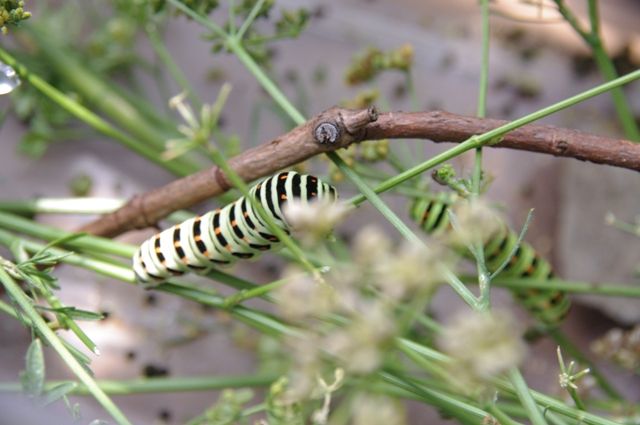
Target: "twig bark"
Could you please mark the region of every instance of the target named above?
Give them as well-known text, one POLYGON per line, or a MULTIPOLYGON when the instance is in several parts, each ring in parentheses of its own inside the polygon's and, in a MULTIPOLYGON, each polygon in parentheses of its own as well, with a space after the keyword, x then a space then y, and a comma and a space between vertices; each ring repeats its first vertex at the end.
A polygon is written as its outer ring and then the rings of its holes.
MULTIPOLYGON (((248 150, 229 160, 229 164, 246 182, 270 175, 281 169, 294 165, 318 154, 339 149, 364 140, 413 138, 431 140, 435 142, 461 142, 474 135, 485 133, 506 123, 500 120, 472 118, 440 111, 408 113, 398 112, 379 114, 373 109, 363 110, 349 110, 335 107, 323 112, 304 124, 275 139, 248 150)), ((164 186, 133 198, 117 211, 107 214, 85 226, 82 231, 101 236, 114 237, 128 230, 149 227, 176 210, 186 208, 222 193, 230 188, 229 181, 217 166, 169 183, 164 186)), ((604 137, 569 129, 537 125, 528 125, 508 133, 496 146, 568 157, 640 171, 640 145, 629 141, 604 137)))

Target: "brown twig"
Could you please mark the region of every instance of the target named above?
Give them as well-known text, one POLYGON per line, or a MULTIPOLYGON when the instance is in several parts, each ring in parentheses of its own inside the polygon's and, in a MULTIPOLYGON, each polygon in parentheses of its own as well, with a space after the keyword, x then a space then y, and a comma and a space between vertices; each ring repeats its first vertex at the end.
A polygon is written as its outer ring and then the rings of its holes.
MULTIPOLYGON (((474 135, 481 134, 505 124, 505 121, 467 117, 440 111, 410 113, 396 112, 378 115, 374 109, 362 110, 349 110, 337 107, 325 111, 304 124, 273 140, 248 150, 229 160, 229 164, 246 182, 270 175, 281 169, 292 166, 318 154, 339 149, 364 140, 414 138, 431 140, 435 142, 461 142, 474 135)), ((105 215, 84 227, 82 231, 97 235, 113 237, 128 230, 149 227, 176 210, 190 207, 211 197, 221 194, 230 188, 229 182, 217 166, 178 180, 144 194, 135 197, 117 211, 105 215)), ((569 129, 536 125, 528 125, 508 133, 496 146, 568 157, 640 171, 640 145, 629 141, 604 137, 569 129)))

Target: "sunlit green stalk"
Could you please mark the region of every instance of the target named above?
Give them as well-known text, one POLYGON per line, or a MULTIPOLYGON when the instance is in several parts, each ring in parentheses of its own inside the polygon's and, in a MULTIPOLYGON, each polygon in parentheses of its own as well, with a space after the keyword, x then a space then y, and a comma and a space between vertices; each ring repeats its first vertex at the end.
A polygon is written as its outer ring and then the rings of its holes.
MULTIPOLYGON (((631 297, 635 298, 640 297, 640 287, 634 286, 625 286, 615 283, 599 282, 595 283, 576 281, 572 281, 556 279, 546 280, 497 276, 492 281, 493 285, 516 290, 529 288, 547 290, 557 290, 574 293, 594 294, 602 296, 631 297)), ((476 279, 474 276, 461 276, 462 281, 470 283, 475 283, 476 279)))
POLYGON ((346 177, 350 179, 357 187, 363 196, 367 198, 369 201, 407 240, 416 243, 422 243, 422 240, 391 210, 381 198, 377 196, 364 180, 355 173, 342 159, 336 152, 328 152, 328 156, 346 177))
MULTIPOLYGON (((477 114, 480 119, 486 117, 487 90, 488 91, 490 31, 489 12, 489 0, 481 0, 480 4, 482 19, 482 35, 481 60, 477 114)), ((491 278, 485 263, 484 252, 484 248, 482 243, 475 243, 473 249, 477 264, 478 281, 480 292, 478 303, 480 311, 487 311, 490 307, 490 294, 491 278)), ((482 146, 478 146, 475 151, 474 167, 472 177, 472 201, 476 199, 480 194, 480 190, 482 174, 482 146)))
MULTIPOLYGON (((78 325, 72 318, 68 317, 63 313, 54 312, 59 321, 61 326, 72 331, 83 344, 92 352, 97 355, 100 355, 100 351, 93 341, 78 325)), ((51 307, 55 309, 63 309, 64 306, 57 297, 50 293, 45 293, 44 296, 51 307)))
POLYGON ((533 397, 525 381, 520 372, 516 367, 509 370, 509 378, 518 397, 527 411, 530 419, 533 425, 546 425, 547 423, 533 397))
POLYGON ((241 26, 237 33, 230 34, 235 38, 240 41, 244 38, 244 35, 253 23, 264 4, 266 0, 258 0, 254 5, 252 9, 247 17, 241 26))
POLYGON ((415 392, 431 404, 439 406, 446 411, 463 412, 470 415, 480 422, 489 414, 481 409, 457 398, 453 396, 440 391, 408 383, 400 378, 384 371, 378 374, 384 382, 388 382, 410 392, 415 392))
POLYGON ((124 200, 112 198, 80 197, 82 198, 44 198, 24 200, 4 200, 0 201, 0 210, 10 212, 22 214, 51 213, 72 214, 103 214, 111 212, 121 207, 125 202, 124 200))
POLYGON ((197 108, 201 107, 203 103, 201 98, 198 95, 180 67, 173 58, 162 39, 155 24, 150 23, 145 26, 145 31, 157 56, 162 62, 169 72, 174 80, 187 95, 189 99, 197 108))
POLYGON ((17 284, 6 272, 4 268, 0 267, 0 280, 4 286, 7 292, 29 319, 37 331, 58 354, 71 370, 86 387, 87 389, 113 418, 119 425, 132 425, 120 410, 112 401, 98 386, 91 376, 67 349, 63 345, 59 338, 47 325, 35 309, 31 302, 17 284))
MULTIPOLYGON (((618 76, 613 62, 605 50, 600 33, 600 26, 597 0, 588 0, 589 16, 591 29, 588 31, 584 29, 573 13, 566 5, 564 0, 555 0, 558 9, 564 18, 581 37, 591 49, 596 63, 605 80, 610 81, 616 79, 618 76)), ((640 131, 636 122, 632 111, 623 92, 620 88, 613 88, 611 92, 612 99, 619 119, 627 138, 633 141, 640 142, 640 131)))
POLYGON ((5 302, 1 300, 0 301, 0 312, 2 312, 8 315, 13 317, 15 319, 20 321, 25 320, 27 326, 31 326, 31 321, 27 318, 23 316, 18 315, 16 312, 15 308, 5 302))
POLYGON ((487 407, 487 411, 491 413, 498 421, 500 425, 513 425, 518 424, 495 404, 489 404, 487 407))
MULTIPOLYGON (((155 378, 126 380, 95 380, 96 385, 106 394, 113 395, 184 392, 189 391, 206 391, 229 388, 262 387, 270 385, 278 376, 268 374, 251 374, 253 375, 235 376, 187 377, 155 378)), ((0 392, 20 392, 22 388, 20 383, 4 382, 0 384, 0 392)), ((81 383, 78 384, 70 394, 77 395, 89 395, 90 391, 87 386, 81 383)), ((51 381, 46 383, 44 387, 45 391, 64 383, 74 381, 51 381)))

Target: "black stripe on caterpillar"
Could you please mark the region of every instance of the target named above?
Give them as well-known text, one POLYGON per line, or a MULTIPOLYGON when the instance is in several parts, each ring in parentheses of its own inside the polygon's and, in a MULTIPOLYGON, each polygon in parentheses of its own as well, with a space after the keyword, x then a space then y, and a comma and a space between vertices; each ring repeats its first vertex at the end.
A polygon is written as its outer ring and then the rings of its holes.
MULTIPOLYGON (((570 307, 569 299, 563 291, 551 289, 512 289, 513 293, 530 312, 539 320, 548 325, 558 325, 566 315, 570 307)), ((442 192, 437 194, 431 199, 417 199, 411 204, 410 211, 411 218, 428 234, 437 235, 448 231, 451 227, 450 217, 447 211, 455 201, 456 195, 450 193, 442 192)), ((553 278, 553 273, 550 263, 538 254, 531 245, 523 241, 516 250, 506 267, 501 271, 500 276, 504 277, 527 278, 546 280, 553 278)), ((517 234, 502 222, 498 230, 485 242, 484 249, 486 265, 489 272, 494 272, 507 260, 518 240, 517 234)), ((461 248, 462 255, 468 258, 472 258, 471 254, 467 249, 461 248)))
MULTIPOLYGON (((188 271, 205 272, 212 268, 231 264, 240 259, 252 258, 279 245, 279 239, 272 234, 264 220, 254 209, 249 201, 244 196, 224 207, 190 219, 163 231, 143 242, 133 257, 133 269, 138 281, 144 283, 160 283, 173 276, 181 275, 188 271)), ((291 229, 283 214, 284 205, 288 200, 295 199, 303 203, 326 198, 334 200, 338 197, 335 188, 314 176, 288 171, 272 176, 253 186, 248 194, 259 202, 272 220, 288 234, 291 229)))

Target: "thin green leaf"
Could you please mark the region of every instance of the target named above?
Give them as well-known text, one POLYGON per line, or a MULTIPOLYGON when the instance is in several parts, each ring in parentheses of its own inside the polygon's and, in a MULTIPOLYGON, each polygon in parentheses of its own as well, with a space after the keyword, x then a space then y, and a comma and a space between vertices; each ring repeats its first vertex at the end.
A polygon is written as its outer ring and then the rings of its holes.
POLYGON ((93 373, 88 365, 91 363, 91 359, 67 341, 61 338, 60 339, 65 347, 72 355, 83 367, 92 377, 93 373))
POLYGON ((41 395, 43 391, 45 376, 45 372, 44 357, 42 349, 42 344, 39 338, 35 338, 30 345, 26 355, 26 370, 20 374, 20 379, 24 390, 29 396, 36 397, 41 395))
POLYGON ((43 407, 48 405, 62 398, 68 394, 72 391, 77 388, 78 384, 75 382, 69 381, 57 385, 44 393, 41 403, 43 407))
POLYGON ((37 309, 56 313, 64 315, 71 319, 75 320, 98 321, 104 319, 104 315, 102 314, 76 308, 77 307, 69 306, 57 308, 53 308, 41 306, 36 306, 37 309))
POLYGON ((495 276, 499 275, 509 263, 514 256, 517 250, 520 246, 525 235, 533 215, 533 209, 531 209, 528 214, 524 224, 520 232, 517 240, 511 251, 508 256, 498 268, 491 274, 490 279, 492 280, 495 276))
POLYGON ((33 256, 36 257, 44 252, 50 248, 57 246, 64 245, 77 239, 86 236, 86 233, 73 233, 54 240, 50 242, 33 256))

